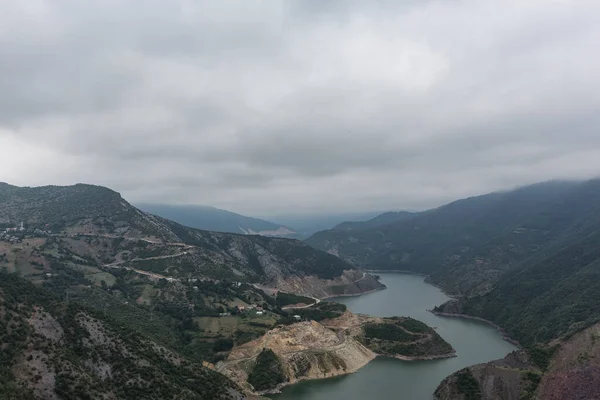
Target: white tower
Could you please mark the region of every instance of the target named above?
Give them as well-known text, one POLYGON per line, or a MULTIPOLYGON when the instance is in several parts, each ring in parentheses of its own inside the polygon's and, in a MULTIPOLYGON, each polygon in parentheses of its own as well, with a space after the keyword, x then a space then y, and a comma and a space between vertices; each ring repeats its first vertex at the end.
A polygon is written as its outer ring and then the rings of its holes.
POLYGON ((23 221, 22 220, 20 227, 20 231, 24 231, 25 230, 23 221))

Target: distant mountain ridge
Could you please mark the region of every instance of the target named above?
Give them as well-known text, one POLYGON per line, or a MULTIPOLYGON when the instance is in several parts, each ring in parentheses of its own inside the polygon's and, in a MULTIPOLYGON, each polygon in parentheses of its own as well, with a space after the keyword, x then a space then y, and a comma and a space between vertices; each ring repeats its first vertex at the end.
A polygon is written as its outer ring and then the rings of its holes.
POLYGON ((296 238, 297 234, 294 230, 282 225, 276 224, 262 219, 244 216, 233 212, 209 206, 153 204, 141 203, 136 206, 146 212, 157 215, 164 218, 172 220, 186 226, 209 231, 281 237, 296 238))
POLYGON ((347 221, 337 225, 332 230, 360 230, 379 227, 396 222, 405 220, 413 217, 418 214, 405 211, 399 211, 397 212, 391 211, 389 212, 383 213, 371 219, 364 221, 347 221))
MULTIPOLYGON (((500 192, 459 200, 435 209, 417 214, 410 218, 371 228, 351 231, 335 230, 319 232, 305 241, 312 246, 335 254, 357 266, 373 269, 395 269, 435 275, 447 271, 454 266, 462 265, 487 243, 520 228, 526 222, 537 215, 542 216, 581 184, 572 182, 550 182, 530 186, 506 192, 500 192)), ((456 290, 450 283, 445 289, 456 290)))
POLYGON ((301 239, 305 239, 320 231, 333 229, 338 225, 348 221, 355 222, 360 222, 372 219, 385 212, 383 211, 374 211, 370 212, 356 212, 340 213, 320 214, 280 215, 268 217, 263 217, 283 225, 293 227, 298 233, 301 239))

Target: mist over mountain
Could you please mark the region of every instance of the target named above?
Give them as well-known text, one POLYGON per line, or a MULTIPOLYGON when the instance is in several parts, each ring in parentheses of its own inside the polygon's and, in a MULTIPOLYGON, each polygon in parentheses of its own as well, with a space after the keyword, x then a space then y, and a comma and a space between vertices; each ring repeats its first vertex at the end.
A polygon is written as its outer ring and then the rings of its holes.
POLYGON ((292 229, 288 227, 270 222, 262 219, 249 217, 228 211, 209 206, 183 205, 149 204, 140 203, 136 205, 142 210, 174 221, 186 226, 209 231, 251 234, 256 234, 266 236, 270 236, 294 238, 298 238, 299 235, 292 229))
POLYGON ((382 211, 374 211, 370 212, 355 212, 336 214, 306 214, 296 215, 292 214, 286 215, 277 215, 265 218, 287 226, 293 226, 298 232, 306 238, 317 232, 324 230, 332 229, 338 225, 345 222, 355 222, 366 221, 380 215, 382 211))
POLYGON ((337 225, 332 228, 334 230, 359 230, 372 228, 385 225, 404 220, 409 219, 419 214, 405 211, 400 211, 398 212, 387 212, 380 214, 374 218, 363 221, 347 221, 337 225))
POLYGON ((424 294, 422 316, 441 323, 436 331, 443 340, 449 325, 461 326, 454 360, 389 364, 369 378, 358 374, 332 380, 329 392, 311 384, 289 392, 292 398, 330 396, 332 400, 392 398, 451 400, 600 400, 600 0, 322 1, 172 0, 0 1, 0 181, 0 214, 0 400, 251 399, 300 380, 350 374, 378 355, 431 357, 422 339, 435 337, 429 329, 409 320, 386 318, 367 321, 349 305, 371 305, 374 316, 405 307, 414 293, 424 294), (398 380, 394 364, 416 379, 398 380), (431 384, 442 380, 440 365, 447 376, 434 394, 431 384), (481 322, 497 328, 499 333, 475 327, 481 322), (514 346, 519 349, 502 360, 497 359, 514 346), (348 303, 348 309, 324 300, 348 303))

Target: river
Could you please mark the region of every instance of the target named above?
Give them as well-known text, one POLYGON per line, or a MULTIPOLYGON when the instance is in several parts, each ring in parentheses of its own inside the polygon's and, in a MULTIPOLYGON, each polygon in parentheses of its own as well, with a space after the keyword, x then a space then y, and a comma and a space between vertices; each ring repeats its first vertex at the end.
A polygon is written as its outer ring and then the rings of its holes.
POLYGON ((425 311, 450 299, 437 288, 424 282, 424 277, 397 273, 378 273, 388 289, 356 297, 337 298, 335 301, 346 304, 350 311, 384 317, 391 316, 410 316, 437 328, 437 332, 456 349, 458 357, 439 360, 409 362, 379 357, 354 374, 323 380, 306 381, 285 388, 282 393, 272 397, 278 400, 343 400, 377 400, 381 399, 412 400, 431 400, 438 384, 447 376, 464 367, 501 358, 517 348, 505 341, 497 330, 481 322, 466 319, 437 316, 425 311))

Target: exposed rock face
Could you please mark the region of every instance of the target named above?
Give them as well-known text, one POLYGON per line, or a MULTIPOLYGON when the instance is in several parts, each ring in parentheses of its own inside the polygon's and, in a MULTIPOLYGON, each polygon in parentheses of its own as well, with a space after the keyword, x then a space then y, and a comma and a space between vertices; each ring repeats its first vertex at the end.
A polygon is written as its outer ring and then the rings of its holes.
POLYGON ((223 373, 240 384, 252 389, 247 382, 248 376, 252 369, 256 358, 261 351, 265 348, 271 349, 281 360, 286 380, 283 385, 292 384, 302 380, 323 378, 351 373, 362 367, 372 360, 376 355, 354 339, 339 335, 313 320, 276 328, 257 340, 245 344, 233 350, 226 361, 217 365, 217 370, 223 373))
POLYGON ((305 295, 321 299, 338 296, 355 296, 377 290, 385 289, 386 287, 371 275, 357 270, 345 270, 340 277, 329 279, 321 279, 315 276, 293 276, 281 277, 275 281, 275 285, 279 289, 287 292, 305 295))
POLYGON ((552 359, 550 365, 541 382, 538 394, 539 399, 553 400, 600 399, 600 323, 577 334, 567 341, 563 343, 552 359))
MULTIPOLYGON (((532 361, 525 351, 520 351, 512 353, 503 359, 484 364, 475 365, 466 369, 476 381, 481 394, 481 400, 517 400, 528 399, 551 400, 587 400, 600 399, 600 324, 596 324, 561 342, 557 341, 553 343, 561 346, 552 357, 548 369, 543 373, 532 361)), ((467 399, 466 394, 460 390, 458 380, 461 370, 445 379, 435 392, 437 400, 458 400, 467 399)))
POLYGON ((466 368, 447 377, 438 387, 435 393, 435 400, 466 400, 470 399, 493 400, 519 400, 532 397, 522 397, 526 393, 533 394, 535 385, 532 387, 532 382, 539 374, 537 368, 533 366, 524 352, 520 351, 512 353, 503 359, 466 368))

